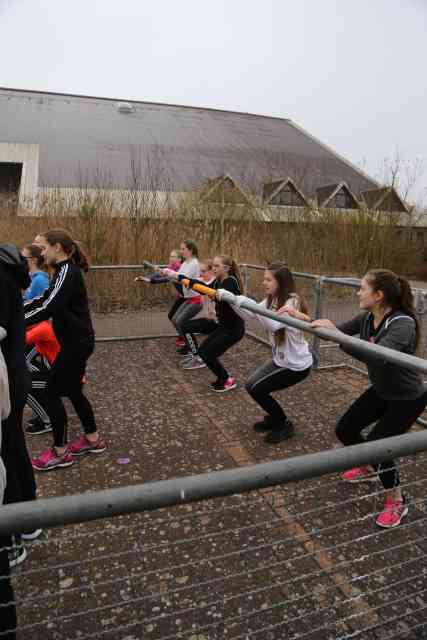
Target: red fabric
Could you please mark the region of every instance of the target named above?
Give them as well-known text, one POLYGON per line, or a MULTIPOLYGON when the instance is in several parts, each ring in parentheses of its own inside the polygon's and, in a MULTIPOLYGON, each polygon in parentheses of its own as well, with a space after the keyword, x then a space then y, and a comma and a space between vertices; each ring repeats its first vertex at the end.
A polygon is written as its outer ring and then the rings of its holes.
POLYGON ((40 355, 47 358, 47 359, 51 365, 56 358, 60 350, 60 346, 55 335, 51 325, 48 321, 44 321, 35 325, 34 325, 27 329, 26 334, 26 345, 34 345, 40 355))
POLYGON ((190 304, 202 304, 202 296, 192 296, 194 297, 187 298, 185 299, 185 303, 190 304))

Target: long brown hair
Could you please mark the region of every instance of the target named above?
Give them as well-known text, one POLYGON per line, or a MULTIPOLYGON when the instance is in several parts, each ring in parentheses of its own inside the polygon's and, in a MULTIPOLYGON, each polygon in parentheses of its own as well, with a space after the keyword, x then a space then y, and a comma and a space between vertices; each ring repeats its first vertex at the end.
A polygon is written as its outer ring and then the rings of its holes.
MULTIPOLYGON (((305 300, 303 296, 297 292, 295 282, 292 274, 288 267, 282 263, 275 263, 268 265, 267 270, 271 272, 278 285, 277 292, 273 295, 267 295, 267 308, 272 309, 280 309, 290 297, 296 298, 301 311, 306 314, 308 313, 308 308, 305 300)), ((278 344, 282 344, 285 339, 286 329, 284 328, 276 332, 275 336, 278 344)))
POLYGON ((367 272, 365 278, 368 282, 374 291, 382 291, 384 298, 384 303, 392 308, 392 311, 401 310, 415 321, 415 349, 417 349, 420 338, 420 328, 418 319, 416 313, 413 294, 409 281, 404 277, 396 274, 390 270, 384 269, 372 269, 367 272))
POLYGON ((60 244, 64 252, 75 265, 79 267, 86 273, 89 269, 89 261, 80 243, 72 238, 70 234, 66 231, 61 229, 55 229, 39 234, 42 237, 44 237, 48 244, 52 246, 56 244, 60 244))
POLYGON ((191 250, 192 255, 194 258, 198 258, 199 254, 197 245, 196 244, 193 240, 184 240, 183 243, 190 252, 191 250))
POLYGON ((236 261, 228 255, 220 255, 216 257, 221 259, 222 264, 229 267, 229 271, 228 272, 229 276, 234 276, 238 283, 240 291, 243 293, 243 279, 240 270, 236 261))

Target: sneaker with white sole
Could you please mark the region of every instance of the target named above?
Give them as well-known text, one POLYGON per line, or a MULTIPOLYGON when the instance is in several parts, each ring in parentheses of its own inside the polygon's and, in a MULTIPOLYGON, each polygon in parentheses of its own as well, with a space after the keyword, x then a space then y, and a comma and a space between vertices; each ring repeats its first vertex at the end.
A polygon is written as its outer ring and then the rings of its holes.
POLYGON ((25 432, 28 435, 37 435, 47 433, 53 430, 50 422, 46 423, 38 417, 31 419, 26 423, 25 432))
POLYGON ((22 543, 14 543, 8 551, 9 563, 10 568, 16 567, 26 560, 28 554, 25 547, 22 543))
POLYGON ((68 445, 68 450, 72 456, 77 456, 82 455, 88 453, 92 453, 96 454, 103 453, 106 449, 106 443, 99 437, 96 442, 92 442, 83 435, 79 438, 75 440, 68 445))
POLYGON ((192 358, 186 361, 182 364, 182 368, 185 370, 193 370, 197 369, 204 368, 207 366, 205 362, 198 356, 192 356, 192 358))
POLYGON ((350 483, 367 482, 374 482, 377 480, 377 476, 369 467, 363 466, 350 469, 346 471, 341 474, 341 479, 345 481, 350 483))
POLYGON ((395 500, 392 496, 387 496, 385 501, 384 510, 380 513, 376 519, 376 524, 382 528, 392 528, 401 524, 401 520, 408 514, 408 507, 405 498, 402 500, 395 500))
POLYGON ((73 465, 75 461, 72 455, 67 450, 63 455, 59 455, 54 448, 45 450, 39 457, 32 460, 32 465, 35 470, 40 471, 48 471, 57 468, 64 468, 73 465))
POLYGON ((221 393, 229 391, 236 388, 237 386, 236 379, 232 377, 229 377, 228 379, 224 381, 218 380, 210 385, 211 389, 217 393, 221 393))

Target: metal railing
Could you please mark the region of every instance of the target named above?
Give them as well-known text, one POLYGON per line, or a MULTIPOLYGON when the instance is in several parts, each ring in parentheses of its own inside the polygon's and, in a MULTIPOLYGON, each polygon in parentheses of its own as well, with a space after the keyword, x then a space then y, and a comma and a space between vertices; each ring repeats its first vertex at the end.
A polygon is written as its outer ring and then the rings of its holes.
POLYGON ((404 460, 405 481, 403 486, 412 517, 399 528, 401 535, 373 528, 372 523, 384 498, 380 488, 346 495, 336 491, 340 481, 328 475, 354 466, 427 451, 427 431, 389 439, 253 466, 133 486, 5 506, 0 511, 0 532, 62 526, 31 546, 30 563, 15 571, 14 584, 19 616, 18 639, 38 639, 149 638, 162 640, 202 638, 206 640, 260 638, 317 639, 322 632, 340 640, 356 637, 366 640, 375 639, 375 629, 392 638, 427 624, 424 599, 427 564, 425 525, 427 520, 425 456, 404 460), (327 494, 319 505, 317 483, 308 482, 327 475, 327 494), (91 527, 69 526, 101 519, 91 527))
MULTIPOLYGON (((32 544, 27 561, 14 571, 13 580, 19 616, 18 640, 88 640, 93 638, 171 640, 283 640, 316 640, 320 637, 368 640, 412 636, 427 626, 426 482, 427 432, 423 431, 375 442, 222 471, 6 506, 0 508, 0 533, 45 528, 42 538, 32 544), (335 473, 358 465, 398 458, 410 516, 397 530, 379 530, 373 523, 383 504, 384 492, 380 484, 343 489, 335 473)), ((143 288, 132 281, 142 267, 131 265, 119 269, 98 267, 89 278, 89 289, 95 309, 95 321, 99 337, 114 341, 171 335, 170 326, 157 324, 172 300, 169 287, 143 288)), ((298 285, 304 292, 316 317, 329 315, 337 302, 337 313, 346 314, 350 308, 340 303, 341 292, 353 291, 354 282, 322 278, 311 274, 295 273, 298 285), (336 287, 340 295, 324 295, 328 287, 336 287)), ((341 350, 324 345, 324 340, 337 338, 326 330, 312 331, 312 346, 320 357, 320 366, 348 366, 345 361, 328 362, 331 351, 341 356, 341 350)), ((426 373, 425 360, 363 343, 362 349, 426 373)), ((242 265, 247 294, 261 300, 260 277, 263 266, 242 265)), ((280 317, 283 323, 303 327, 298 320, 280 317)), ((258 340, 262 335, 257 327, 248 325, 258 340)), ((341 336, 359 346, 360 341, 341 336)))

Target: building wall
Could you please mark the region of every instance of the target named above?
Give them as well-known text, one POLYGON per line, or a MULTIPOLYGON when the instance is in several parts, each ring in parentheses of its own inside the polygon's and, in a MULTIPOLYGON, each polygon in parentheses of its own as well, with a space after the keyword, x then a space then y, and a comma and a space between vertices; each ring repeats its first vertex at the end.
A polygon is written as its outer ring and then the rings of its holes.
POLYGON ((32 210, 35 204, 38 191, 39 153, 39 144, 33 144, 13 143, 10 142, 6 143, 0 143, 0 162, 23 163, 21 182, 19 193, 19 208, 20 212, 32 210))

